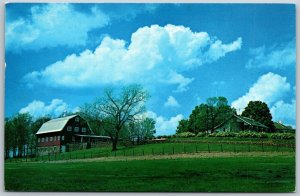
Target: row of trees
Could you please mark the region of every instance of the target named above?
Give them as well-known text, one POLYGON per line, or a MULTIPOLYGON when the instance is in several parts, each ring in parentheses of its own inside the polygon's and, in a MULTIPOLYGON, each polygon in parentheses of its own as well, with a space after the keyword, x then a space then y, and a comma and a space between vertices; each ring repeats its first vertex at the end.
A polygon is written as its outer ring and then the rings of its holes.
POLYGON ((235 113, 237 113, 235 109, 230 107, 226 98, 224 97, 213 97, 207 99, 206 103, 201 104, 195 107, 190 115, 188 119, 184 119, 180 121, 176 131, 177 133, 186 132, 191 132, 195 133, 202 132, 208 132, 209 130, 214 131, 214 127, 222 122, 226 119, 227 119, 230 114, 235 113))
POLYGON ((24 156, 27 152, 24 151, 30 149, 30 153, 31 155, 34 151, 36 147, 36 140, 35 133, 38 131, 42 124, 51 119, 48 117, 42 117, 36 120, 33 120, 32 115, 31 117, 28 113, 24 113, 20 114, 20 113, 11 118, 6 118, 5 121, 5 157, 8 158, 9 156, 10 151, 12 151, 13 155, 13 157, 20 157, 24 156))
MULTIPOLYGON (((206 103, 201 104, 195 107, 190 115, 188 119, 184 119, 180 121, 176 131, 176 133, 191 132, 196 134, 200 132, 207 132, 209 131, 214 132, 214 128, 218 125, 223 122, 227 119, 233 114, 237 114, 236 109, 229 106, 226 97, 213 97, 207 99, 206 103)), ((270 132, 274 132, 275 128, 272 120, 272 116, 268 107, 266 103, 259 101, 250 101, 245 109, 241 115, 245 117, 252 118, 252 119, 265 125, 270 128, 270 132)))

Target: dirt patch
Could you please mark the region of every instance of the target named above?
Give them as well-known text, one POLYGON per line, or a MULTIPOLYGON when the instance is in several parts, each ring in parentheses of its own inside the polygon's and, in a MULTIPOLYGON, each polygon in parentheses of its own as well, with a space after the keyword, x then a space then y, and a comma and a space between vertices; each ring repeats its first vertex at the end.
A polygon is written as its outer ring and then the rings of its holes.
POLYGON ((191 158, 203 158, 224 157, 258 157, 256 156, 262 157, 283 156, 292 156, 295 154, 287 152, 282 153, 276 152, 244 152, 240 153, 228 152, 214 152, 210 153, 206 152, 207 153, 199 153, 185 154, 163 155, 157 155, 137 156, 135 157, 129 156, 106 157, 96 158, 79 159, 63 160, 47 162, 50 163, 77 162, 96 162, 117 161, 124 161, 145 160, 151 160, 166 159, 170 159, 191 158))

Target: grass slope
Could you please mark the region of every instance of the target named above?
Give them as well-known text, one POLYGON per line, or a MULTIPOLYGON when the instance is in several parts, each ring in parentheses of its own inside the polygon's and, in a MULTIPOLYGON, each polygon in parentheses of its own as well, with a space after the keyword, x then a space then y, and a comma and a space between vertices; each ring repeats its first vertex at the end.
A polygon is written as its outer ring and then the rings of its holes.
POLYGON ((11 191, 84 191, 125 192, 130 192, 135 191, 142 192, 147 191, 156 192, 160 191, 165 192, 291 192, 295 190, 295 158, 293 152, 288 155, 282 155, 278 154, 273 156, 237 157, 216 157, 196 158, 183 158, 147 160, 84 162, 44 163, 40 162, 34 163, 5 163, 5 189, 11 191))

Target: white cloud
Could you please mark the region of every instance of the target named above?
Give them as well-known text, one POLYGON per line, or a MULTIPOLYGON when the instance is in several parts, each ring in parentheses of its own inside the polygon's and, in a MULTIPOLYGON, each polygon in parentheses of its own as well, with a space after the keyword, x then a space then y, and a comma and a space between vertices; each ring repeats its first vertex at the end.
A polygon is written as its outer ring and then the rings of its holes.
POLYGON ((219 40, 210 36, 205 32, 192 32, 189 28, 182 26, 175 26, 170 24, 163 27, 156 25, 140 28, 131 35, 131 42, 127 45, 124 40, 117 39, 113 39, 108 36, 104 38, 99 46, 94 51, 86 50, 78 55, 74 54, 69 55, 62 61, 58 61, 50 65, 43 70, 34 72, 27 74, 25 78, 29 84, 36 83, 40 83, 52 86, 77 87, 97 86, 105 84, 111 84, 120 82, 125 83, 137 83, 153 85, 153 83, 160 83, 177 85, 177 92, 187 91, 188 85, 194 80, 183 75, 182 72, 186 71, 205 64, 214 62, 223 57, 228 53, 240 49, 242 42, 240 38, 233 42, 228 44, 224 44, 219 40))
POLYGON ((184 118, 182 114, 179 114, 175 116, 168 119, 162 116, 157 116, 156 112, 148 111, 147 114, 148 117, 153 118, 156 122, 156 126, 155 124, 156 130, 156 135, 171 135, 176 133, 176 129, 180 120, 181 120, 184 118))
POLYGON ((176 99, 172 96, 169 96, 167 100, 164 105, 166 107, 179 107, 180 106, 176 99))
POLYGON ((287 81, 287 78, 271 72, 268 73, 263 75, 259 77, 257 81, 249 90, 245 95, 232 102, 232 107, 236 108, 240 113, 247 106, 249 101, 262 101, 268 104, 269 106, 276 101, 277 101, 283 97, 289 90, 290 92, 290 85, 287 81))
POLYGON ((37 100, 35 100, 30 103, 25 107, 20 110, 19 113, 28 113, 32 115, 35 118, 46 116, 57 117, 66 112, 70 111, 70 106, 62 100, 60 99, 54 99, 48 104, 50 105, 46 105, 44 102, 37 100))
POLYGON ((41 5, 33 6, 30 11, 30 17, 26 18, 21 17, 13 21, 7 20, 6 29, 6 49, 10 51, 18 51, 24 49, 32 49, 37 50, 41 48, 48 47, 64 46, 65 45, 71 47, 81 45, 85 45, 88 37, 88 32, 93 29, 103 27, 109 23, 109 17, 95 7, 91 9, 91 13, 84 13, 76 11, 70 4, 48 4, 46 5, 41 5))
POLYGON ((295 66, 296 60, 296 53, 295 40, 293 40, 293 41, 279 45, 274 46, 267 48, 265 46, 257 47, 259 48, 250 49, 250 54, 251 58, 246 64, 246 68, 278 68, 282 69, 292 65, 295 66))
POLYGON ((296 114, 296 100, 294 99, 290 102, 292 103, 286 103, 282 100, 278 101, 272 106, 270 110, 273 118, 273 121, 281 121, 285 123, 283 124, 293 124, 293 126, 295 126, 296 114))

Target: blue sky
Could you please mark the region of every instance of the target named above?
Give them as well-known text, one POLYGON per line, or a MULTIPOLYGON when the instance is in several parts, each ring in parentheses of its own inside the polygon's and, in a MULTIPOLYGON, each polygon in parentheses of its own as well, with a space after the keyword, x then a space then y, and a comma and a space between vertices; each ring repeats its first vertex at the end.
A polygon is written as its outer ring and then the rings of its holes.
POLYGON ((231 105, 241 112, 250 100, 260 100, 267 103, 273 115, 273 120, 295 126, 296 107, 295 94, 296 57, 295 46, 295 9, 294 5, 274 4, 21 4, 6 4, 5 51, 6 65, 5 116, 9 117, 19 112, 30 112, 35 118, 45 115, 57 116, 66 111, 77 111, 80 106, 102 96, 103 89, 109 86, 118 87, 135 83, 143 85, 151 94, 151 99, 147 102, 148 116, 155 118, 156 122, 157 134, 174 134, 179 120, 187 118, 196 105, 205 102, 207 98, 215 96, 225 96, 231 105))

